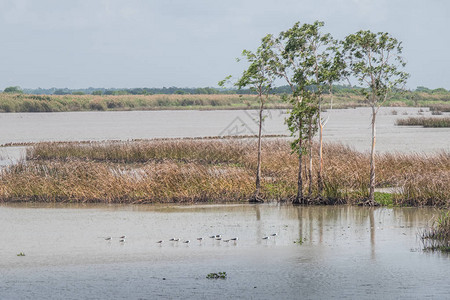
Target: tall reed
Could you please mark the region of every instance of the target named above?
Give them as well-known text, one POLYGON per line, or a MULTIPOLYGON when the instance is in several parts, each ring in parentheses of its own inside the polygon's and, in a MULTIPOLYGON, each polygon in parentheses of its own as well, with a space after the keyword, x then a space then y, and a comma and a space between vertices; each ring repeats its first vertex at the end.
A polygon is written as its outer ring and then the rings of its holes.
MULTIPOLYGON (((176 140, 163 140, 127 142, 59 143, 39 143, 27 149, 27 161, 2 169, 0 179, 0 199, 4 201, 64 201, 136 203, 152 202, 245 201, 253 193, 256 168, 256 143, 255 139, 231 140, 176 140)), ((394 188, 394 204, 401 205, 450 207, 450 153, 443 152, 435 155, 403 154, 393 153, 378 155, 377 188, 394 188)), ((312 177, 312 194, 308 195, 306 184, 304 192, 311 199, 311 203, 330 204, 356 203, 367 195, 369 155, 339 144, 326 144, 324 148, 324 194, 318 197, 317 176, 312 177)), ((261 196, 268 200, 289 200, 296 194, 297 156, 292 155, 288 139, 265 139, 262 148, 262 175, 261 196)), ((314 145, 313 162, 317 162, 317 145, 314 145)), ((314 164, 313 169, 317 170, 318 166, 314 164)))

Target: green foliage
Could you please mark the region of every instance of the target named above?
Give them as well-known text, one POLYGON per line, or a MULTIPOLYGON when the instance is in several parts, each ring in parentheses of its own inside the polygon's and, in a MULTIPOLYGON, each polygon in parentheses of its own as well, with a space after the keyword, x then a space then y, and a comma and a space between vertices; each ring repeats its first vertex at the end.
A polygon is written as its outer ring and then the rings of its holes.
POLYGON ((23 94, 23 90, 18 86, 9 86, 11 87, 6 87, 3 92, 5 93, 18 94, 23 94))
POLYGON ((355 76, 362 88, 362 92, 373 107, 379 106, 386 100, 389 93, 394 89, 402 88, 408 79, 409 74, 400 70, 407 65, 402 56, 402 47, 401 42, 384 32, 374 33, 370 31, 361 31, 348 35, 342 43, 345 56, 348 61, 349 70, 351 75, 355 76))
POLYGON ((65 95, 70 94, 70 92, 67 88, 65 89, 59 89, 55 90, 53 94, 56 95, 65 95))
POLYGON ((393 206, 394 204, 394 194, 390 193, 375 192, 374 195, 374 197, 375 201, 381 205, 386 206, 393 206))
POLYGON ((93 91, 92 94, 93 95, 101 95, 104 93, 100 90, 95 90, 97 91, 93 91))
POLYGON ((26 255, 25 254, 24 252, 23 252, 21 252, 16 255, 21 257, 26 255))
MULTIPOLYGON (((317 106, 308 101, 303 101, 299 102, 294 100, 293 97, 288 98, 293 106, 287 119, 286 118, 286 123, 291 133, 291 135, 297 138, 291 143, 291 147, 294 152, 299 153, 306 153, 306 145, 302 143, 302 149, 299 148, 299 143, 304 137, 309 135, 310 128, 315 133, 317 129, 317 122, 315 122, 317 115, 317 106), (309 123, 313 124, 312 128, 309 127, 309 123)), ((311 134, 312 137, 315 134, 311 134)))

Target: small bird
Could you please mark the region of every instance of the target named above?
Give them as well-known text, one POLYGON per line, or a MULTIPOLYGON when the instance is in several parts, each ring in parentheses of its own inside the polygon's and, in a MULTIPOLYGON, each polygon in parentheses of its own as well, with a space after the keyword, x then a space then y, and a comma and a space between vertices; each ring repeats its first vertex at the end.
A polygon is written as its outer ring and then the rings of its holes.
POLYGON ((223 240, 223 242, 227 242, 227 244, 230 240, 228 238, 227 240, 223 240))
POLYGON ((105 240, 108 241, 112 240, 112 237, 106 237, 105 240))
POLYGON ((221 235, 219 234, 214 237, 218 238, 221 238, 221 235))
POLYGON ((211 235, 213 236, 209 236, 209 238, 215 238, 215 235, 211 235))
POLYGON ((232 238, 229 240, 236 241, 238 240, 238 237, 233 237, 235 238, 232 238))
POLYGON ((261 239, 268 240, 269 238, 269 236, 266 236, 261 239))
POLYGON ((191 240, 187 240, 182 243, 186 243, 186 244, 191 242, 189 241, 191 240))
POLYGON ((196 239, 199 241, 202 241, 203 239, 204 238, 200 237, 196 239))
POLYGON ((221 239, 223 238, 219 237, 214 240, 223 240, 221 239))
POLYGON ((163 242, 163 240, 161 240, 157 241, 158 244, 162 244, 163 242))
POLYGON ((176 238, 172 241, 176 241, 176 242, 180 241, 180 238, 176 238))
POLYGON ((124 235, 119 237, 121 239, 125 239, 127 237, 124 235))
POLYGON ((120 243, 124 243, 125 241, 125 239, 120 239, 119 241, 120 243))
POLYGON ((273 234, 270 235, 274 237, 278 235, 277 233, 273 233, 273 234))

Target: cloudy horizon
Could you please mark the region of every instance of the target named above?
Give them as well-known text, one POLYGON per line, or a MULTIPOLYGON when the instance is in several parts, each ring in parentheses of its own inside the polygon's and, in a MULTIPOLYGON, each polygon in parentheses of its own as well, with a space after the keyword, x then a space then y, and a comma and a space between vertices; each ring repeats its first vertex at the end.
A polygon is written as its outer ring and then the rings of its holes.
POLYGON ((24 88, 127 88, 145 87, 154 88, 175 86, 180 87, 217 87, 217 82, 229 74, 237 76, 243 71, 244 65, 235 61, 243 49, 255 50, 263 36, 269 33, 276 34, 291 27, 296 22, 308 23, 318 20, 326 22, 324 29, 339 39, 358 30, 386 31, 403 42, 405 57, 408 63, 406 69, 411 75, 407 87, 411 89, 421 86, 450 89, 450 59, 447 53, 450 43, 445 31, 450 25, 450 3, 443 0, 423 1, 415 0, 411 1, 327 0, 309 1, 284 0, 275 2, 268 0, 227 1, 215 2, 204 0, 184 1, 180 0, 162 1, 151 0, 111 1, 96 0, 92 1, 20 0, 0 0, 0 33, 3 41, 0 50, 0 89, 10 86, 20 86, 24 88))

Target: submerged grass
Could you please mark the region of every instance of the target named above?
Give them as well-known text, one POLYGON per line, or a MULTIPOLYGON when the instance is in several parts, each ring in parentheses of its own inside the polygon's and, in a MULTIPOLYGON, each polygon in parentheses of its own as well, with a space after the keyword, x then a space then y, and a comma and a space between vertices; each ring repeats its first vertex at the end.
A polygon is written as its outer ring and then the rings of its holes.
POLYGON ((450 127, 450 117, 427 117, 429 118, 421 117, 409 117, 409 118, 397 120, 396 125, 403 126, 414 126, 433 127, 450 127))
MULTIPOLYGON (((83 143, 68 142, 64 143, 39 143, 27 149, 27 161, 2 169, 0 179, 0 201, 40 201, 125 203, 246 201, 253 194, 256 165, 256 140, 251 138, 240 140, 163 140, 107 143, 103 142, 83 143)), ((433 206, 450 207, 450 153, 443 152, 432 156, 413 154, 381 154, 377 156, 377 188, 395 188, 396 194, 377 193, 377 201, 386 205, 433 206)), ((358 152, 340 144, 326 144, 324 150, 324 197, 317 197, 317 177, 312 178, 313 188, 310 197, 311 203, 324 204, 354 204, 368 196, 367 184, 369 180, 369 154, 358 152)), ((292 199, 296 194, 298 162, 296 156, 291 154, 289 143, 286 139, 265 139, 262 145, 262 177, 261 196, 267 200, 282 201, 292 199)), ((316 145, 314 151, 314 162, 318 161, 316 145)), ((305 183, 304 190, 306 195, 308 190, 305 183)))

